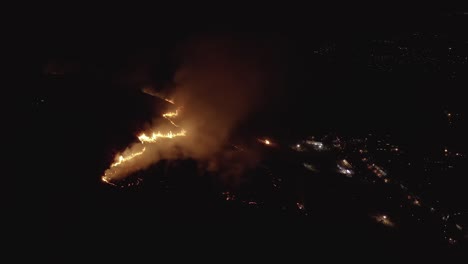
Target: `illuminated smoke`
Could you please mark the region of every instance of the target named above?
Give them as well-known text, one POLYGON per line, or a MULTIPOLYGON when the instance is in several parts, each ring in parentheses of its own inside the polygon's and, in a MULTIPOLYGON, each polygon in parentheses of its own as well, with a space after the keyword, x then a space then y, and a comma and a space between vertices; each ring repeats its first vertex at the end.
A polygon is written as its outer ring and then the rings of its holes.
MULTIPOLYGON (((182 129, 180 132, 173 133, 172 130, 166 133, 156 132, 152 132, 151 136, 147 136, 145 132, 138 136, 140 143, 135 143, 130 147, 125 150, 123 154, 117 155, 115 158, 115 162, 111 164, 109 169, 107 169, 102 177, 102 181, 109 184, 114 184, 110 181, 114 179, 119 179, 128 175, 134 172, 145 168, 152 163, 152 159, 147 157, 155 156, 154 149, 158 146, 160 150, 170 151, 171 145, 165 145, 160 142, 162 140, 171 140, 177 137, 186 136, 186 131, 182 129), (147 148, 154 151, 145 152, 147 148), (157 146, 154 143, 161 143, 157 146)), ((179 108, 174 112, 169 112, 162 115, 162 117, 169 121, 173 126, 178 127, 172 119, 179 116, 179 108)), ((170 154, 167 151, 165 155, 170 154)), ((164 156, 168 158, 171 156, 164 156)), ((174 141, 170 143, 176 143, 174 141)))
POLYGON ((197 160, 205 169, 219 171, 230 176, 242 173, 244 169, 256 163, 256 155, 248 151, 228 151, 229 140, 237 125, 241 122, 259 105, 271 74, 271 61, 265 60, 267 53, 262 46, 236 42, 222 37, 197 39, 193 40, 182 52, 184 58, 181 65, 174 78, 174 88, 170 95, 145 89, 144 92, 160 98, 180 108, 162 115, 163 120, 156 120, 149 130, 143 131, 138 137, 138 141, 117 155, 114 162, 105 172, 102 180, 107 183, 122 179, 163 159, 191 158, 197 160))

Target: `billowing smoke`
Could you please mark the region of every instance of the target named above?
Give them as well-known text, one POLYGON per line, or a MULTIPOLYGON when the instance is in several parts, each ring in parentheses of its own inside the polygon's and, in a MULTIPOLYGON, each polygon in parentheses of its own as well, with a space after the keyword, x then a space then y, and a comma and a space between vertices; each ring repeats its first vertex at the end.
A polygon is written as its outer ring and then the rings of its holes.
POLYGON ((253 41, 241 41, 226 37, 206 37, 192 40, 182 52, 182 63, 174 77, 174 87, 169 97, 176 103, 169 111, 174 111, 179 107, 178 115, 168 119, 156 118, 150 128, 143 131, 149 138, 154 133, 181 133, 181 136, 176 136, 169 138, 157 138, 156 143, 134 143, 116 157, 115 163, 106 171, 103 180, 108 181, 121 179, 135 172, 146 168, 162 159, 192 158, 206 165, 206 169, 213 170, 220 170, 224 173, 233 174, 239 174, 247 167, 255 163, 255 155, 247 151, 238 156, 227 150, 232 132, 250 113, 261 106, 268 86, 273 80, 275 67, 272 67, 270 50, 266 44, 253 41))

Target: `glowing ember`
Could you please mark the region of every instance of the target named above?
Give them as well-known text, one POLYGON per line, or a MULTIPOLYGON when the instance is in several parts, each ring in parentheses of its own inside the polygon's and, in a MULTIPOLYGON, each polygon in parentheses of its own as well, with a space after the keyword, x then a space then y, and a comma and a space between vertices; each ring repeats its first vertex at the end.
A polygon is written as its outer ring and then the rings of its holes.
POLYGON ((165 118, 169 118, 176 117, 180 114, 179 113, 180 108, 178 109, 174 112, 169 112, 162 115, 165 118))
POLYGON ((390 219, 387 215, 381 214, 376 214, 371 217, 377 221, 377 222, 389 227, 394 227, 395 225, 396 224, 392 221, 390 219))
POLYGON ((267 145, 271 146, 272 144, 272 142, 270 140, 266 139, 258 139, 258 141, 266 145, 267 145))
POLYGON ((162 115, 165 118, 173 125, 176 127, 180 128, 180 126, 179 126, 172 121, 171 118, 177 117, 179 114, 179 110, 182 108, 178 108, 175 112, 169 112, 162 115))

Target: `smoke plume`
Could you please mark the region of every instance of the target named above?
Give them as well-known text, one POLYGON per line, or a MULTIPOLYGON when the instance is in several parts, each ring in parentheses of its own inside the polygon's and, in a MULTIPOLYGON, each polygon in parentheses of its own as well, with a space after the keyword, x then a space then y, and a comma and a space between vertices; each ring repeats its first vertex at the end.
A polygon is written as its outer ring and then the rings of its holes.
POLYGON ((117 156, 114 164, 124 160, 121 164, 110 167, 102 178, 106 181, 119 180, 135 172, 146 168, 162 159, 192 158, 205 165, 207 170, 220 170, 224 173, 231 174, 239 174, 247 167, 255 164, 255 155, 246 151, 238 156, 226 150, 234 130, 252 111, 261 106, 267 86, 272 80, 273 70, 269 52, 268 45, 249 40, 240 41, 227 37, 205 37, 192 40, 182 51, 182 59, 181 64, 174 77, 174 87, 170 95, 175 105, 167 111, 173 112, 179 107, 178 115, 170 119, 156 118, 148 130, 141 131, 150 137, 152 133, 177 133, 182 131, 186 132, 184 136, 168 138, 158 138, 155 143, 134 143, 117 156))

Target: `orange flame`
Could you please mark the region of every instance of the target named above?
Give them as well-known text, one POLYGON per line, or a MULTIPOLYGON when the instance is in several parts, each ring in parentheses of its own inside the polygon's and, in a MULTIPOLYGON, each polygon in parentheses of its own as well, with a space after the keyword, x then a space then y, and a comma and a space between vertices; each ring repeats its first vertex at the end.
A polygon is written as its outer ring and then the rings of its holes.
POLYGON ((175 112, 171 112, 165 113, 162 115, 164 118, 168 118, 177 117, 179 114, 179 110, 182 108, 178 108, 175 112))
MULTIPOLYGON (((105 183, 112 185, 117 186, 117 185, 111 182, 111 178, 110 176, 115 174, 115 169, 112 168, 125 165, 129 161, 134 159, 141 155, 145 152, 146 148, 144 147, 141 151, 132 153, 125 157, 122 155, 116 155, 115 162, 111 164, 109 169, 105 171, 104 176, 101 177, 101 180, 105 183)), ((177 133, 170 131, 168 133, 164 134, 159 131, 156 133, 154 132, 149 136, 144 133, 140 134, 138 138, 141 144, 150 143, 154 143, 158 141, 158 139, 163 138, 171 139, 175 137, 186 136, 186 131, 182 128, 181 131, 177 133)), ((171 118, 178 117, 180 108, 179 108, 174 112, 168 112, 161 115, 175 126, 180 127, 172 121, 171 118)), ((173 103, 173 102, 166 99, 167 102, 173 103)))
POLYGON ((111 182, 109 177, 105 176, 102 176, 101 180, 105 183, 115 186, 117 186, 117 185, 111 182))
POLYGON ((169 133, 163 134, 160 132, 155 133, 153 132, 151 136, 148 136, 144 133, 139 136, 138 137, 138 138, 142 144, 147 143, 152 143, 156 142, 159 138, 168 138, 173 139, 171 138, 182 136, 186 136, 186 132, 185 130, 181 130, 181 132, 177 133, 173 133, 171 130, 169 133))
POLYGON ((111 163, 111 167, 114 167, 119 165, 123 163, 133 159, 134 158, 143 154, 146 149, 147 148, 143 148, 143 150, 139 152, 133 153, 126 157, 124 157, 121 155, 119 156, 118 161, 117 161, 112 164, 111 163))

